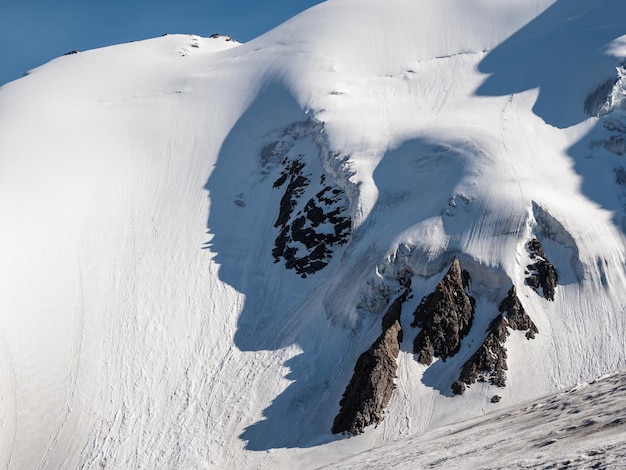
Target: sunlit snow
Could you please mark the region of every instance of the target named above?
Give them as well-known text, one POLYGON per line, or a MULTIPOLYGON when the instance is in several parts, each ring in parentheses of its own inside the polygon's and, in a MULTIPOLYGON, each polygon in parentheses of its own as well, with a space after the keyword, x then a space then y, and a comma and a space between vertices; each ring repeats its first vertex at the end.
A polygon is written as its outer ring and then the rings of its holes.
MULTIPOLYGON (((389 0, 328 0, 248 43, 186 35, 170 35, 61 57, 0 88, 0 465, 7 468, 236 468, 318 466, 425 432, 447 459, 450 426, 507 408, 626 367, 626 198, 624 81, 626 5, 622 0, 389 0), (404 336, 395 391, 382 424, 352 439, 329 433, 357 358, 380 333, 380 316, 401 291, 400 278, 409 274, 413 293, 401 312, 404 336), (439 281, 455 256, 471 274, 477 318, 458 355, 425 367, 412 357, 412 311, 439 281), (453 396, 450 385, 480 342, 511 284, 540 332, 532 342, 516 331, 508 339, 507 387, 476 383, 462 396, 453 396), (282 229, 319 227, 284 244, 302 258, 320 237, 333 235, 335 228, 318 214, 324 198, 329 212, 350 221, 349 237, 329 244, 322 269, 312 273, 287 268, 290 255, 272 256, 282 229), (538 235, 560 278, 553 303, 525 284, 529 239, 538 235), (294 177, 292 205, 279 181, 283 165, 301 161, 308 183, 294 177), (277 224, 281 205, 292 209, 286 224, 277 224)), ((531 440, 551 439, 534 429, 531 440)), ((474 446, 462 450, 475 459, 474 446)), ((430 453, 419 463, 435 462, 430 453)))

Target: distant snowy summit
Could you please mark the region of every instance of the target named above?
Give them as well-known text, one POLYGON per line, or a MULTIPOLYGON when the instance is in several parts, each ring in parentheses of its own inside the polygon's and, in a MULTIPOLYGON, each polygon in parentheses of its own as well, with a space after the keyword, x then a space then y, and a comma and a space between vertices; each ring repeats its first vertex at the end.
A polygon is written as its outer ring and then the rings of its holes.
POLYGON ((222 39, 228 42, 233 42, 237 43, 239 42, 235 39, 228 35, 216 33, 213 34, 209 36, 209 37, 213 39, 222 39))

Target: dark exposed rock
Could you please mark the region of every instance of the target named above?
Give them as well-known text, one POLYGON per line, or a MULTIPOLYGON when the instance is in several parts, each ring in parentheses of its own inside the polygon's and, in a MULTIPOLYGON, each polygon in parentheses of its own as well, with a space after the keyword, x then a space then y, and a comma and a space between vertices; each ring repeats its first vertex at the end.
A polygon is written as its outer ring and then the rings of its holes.
POLYGON ((289 177, 289 182, 281 200, 279 214, 274 226, 279 227, 284 226, 288 221, 297 203, 297 199, 302 193, 304 188, 309 185, 310 180, 302 175, 302 171, 304 167, 304 163, 298 160, 289 163, 288 167, 282 173, 273 186, 275 188, 282 186, 289 177))
MULTIPOLYGON (((468 385, 480 381, 485 381, 488 377, 490 384, 503 388, 506 384, 507 354, 505 343, 510 333, 508 328, 515 330, 526 331, 526 339, 533 339, 538 332, 537 328, 525 311, 517 296, 515 286, 512 286, 506 297, 499 305, 500 314, 490 324, 487 330, 488 334, 485 340, 479 348, 463 366, 458 380, 468 385)), ((453 384, 452 388, 455 394, 458 387, 453 384)))
POLYGON ((534 238, 527 243, 527 248, 530 253, 530 257, 534 262, 527 266, 527 274, 526 283, 536 291, 538 292, 541 287, 545 299, 553 301, 555 293, 558 277, 555 267, 549 261, 543 249, 542 245, 538 239, 534 238))
POLYGON ((246 207, 246 203, 244 194, 243 193, 239 193, 236 197, 234 201, 235 205, 236 205, 241 208, 246 207))
POLYGON ((455 395, 461 395, 465 392, 466 386, 462 381, 454 381, 452 385, 452 390, 455 395))
POLYGON ((317 206, 311 198, 307 204, 305 208, 306 214, 307 212, 307 217, 311 222, 312 227, 316 227, 325 221, 327 217, 324 213, 322 208, 317 206))
POLYGON ((615 181, 619 186, 626 187, 626 168, 625 170, 622 166, 618 167, 613 170, 615 175, 615 181))
POLYGON ((506 315, 507 326, 514 330, 527 331, 526 335, 527 339, 533 339, 538 332, 536 325, 532 321, 521 304, 517 296, 515 286, 512 286, 508 293, 506 298, 499 304, 499 311, 506 315))
POLYGON ((626 62, 622 61, 617 68, 617 76, 609 78, 591 93, 585 101, 584 106, 584 110, 589 114, 596 116, 603 116, 624 108, 626 104, 622 98, 626 87, 626 62))
POLYGON ((608 131, 626 134, 626 126, 624 123, 617 119, 606 119, 603 124, 603 125, 608 131))
POLYGON ((423 328, 414 339, 414 351, 419 362, 428 365, 432 362, 434 356, 441 357, 444 361, 459 351, 462 338, 468 334, 473 321, 475 301, 467 292, 469 285, 469 273, 461 269, 458 259, 455 259, 448 272, 430 295, 424 297, 414 313, 415 319, 411 326, 423 328))
POLYGON ((215 39, 219 38, 223 38, 228 42, 237 42, 237 40, 228 35, 216 33, 215 33, 211 35, 210 38, 215 39))
POLYGON ((432 351, 433 351, 432 345, 430 341, 430 338, 424 330, 419 332, 414 341, 414 352, 417 356, 418 362, 425 365, 430 365, 434 359, 432 351), (419 346, 419 350, 417 349, 419 346))
MULTIPOLYGON (((301 200, 311 183, 311 175, 305 174, 305 164, 301 159, 291 160, 285 157, 282 163, 284 169, 273 184, 276 189, 285 188, 280 203, 279 212, 274 226, 280 229, 272 253, 275 262, 279 262, 281 258, 285 260, 286 269, 293 269, 303 277, 316 272, 325 267, 329 262, 335 247, 346 243, 351 233, 351 220, 347 213, 343 191, 327 185, 303 205, 301 200), (321 224, 331 223, 332 227, 321 227, 321 224)), ((277 156, 289 150, 286 146, 275 143, 267 146, 262 150, 262 161, 272 164, 277 156)), ((324 185, 325 179, 323 174, 319 183, 324 185)))
POLYGON ((504 343, 509 334, 506 328, 506 319, 500 314, 489 326, 487 337, 479 348, 463 366, 460 373, 459 380, 468 385, 476 382, 480 378, 485 382, 485 375, 491 384, 501 387, 505 387, 507 365, 506 363, 507 355, 504 343))
POLYGON ((611 135, 608 141, 604 142, 604 147, 611 152, 621 156, 626 154, 626 140, 623 136, 619 135, 611 135))
POLYGON ((396 377, 397 362, 403 335, 400 319, 402 305, 411 287, 407 286, 406 290, 399 298, 394 301, 384 316, 382 322, 383 331, 370 348, 359 357, 355 366, 353 375, 346 389, 340 402, 340 410, 333 423, 332 434, 347 433, 354 435, 361 434, 367 426, 379 424, 384 418, 384 410, 390 400, 395 386, 394 381, 396 377))
POLYGON ((490 401, 492 403, 496 403, 500 402, 501 398, 501 396, 497 395, 493 395, 490 401))
POLYGON ((593 116, 600 116, 605 114, 609 111, 610 103, 609 98, 613 89, 618 81, 618 77, 612 77, 603 83, 586 98, 584 105, 585 112, 593 116))

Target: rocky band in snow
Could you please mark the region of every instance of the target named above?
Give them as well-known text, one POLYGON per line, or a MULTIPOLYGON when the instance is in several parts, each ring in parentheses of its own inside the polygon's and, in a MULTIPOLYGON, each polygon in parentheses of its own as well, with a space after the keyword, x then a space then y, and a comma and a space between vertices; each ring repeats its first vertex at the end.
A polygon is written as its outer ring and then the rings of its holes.
POLYGON ((314 197, 309 199, 301 210, 297 210, 298 205, 311 181, 311 175, 304 175, 305 164, 301 159, 290 160, 286 158, 283 162, 284 169, 272 186, 278 189, 286 185, 280 204, 280 210, 274 226, 280 230, 272 254, 276 263, 282 258, 286 261, 286 269, 293 269, 303 277, 318 271, 328 264, 335 246, 345 244, 351 232, 351 221, 347 213, 347 208, 343 202, 344 191, 326 184, 326 179, 323 174, 320 180, 321 190, 316 193, 314 197))
POLYGON ((392 303, 382 320, 382 333, 367 351, 360 356, 356 363, 353 376, 346 389, 340 402, 340 410, 334 421, 332 429, 333 434, 346 433, 354 435, 361 434, 367 426, 380 423, 384 417, 384 410, 391 398, 395 385, 397 366, 397 361, 403 336, 400 320, 402 305, 405 301, 410 290, 410 281, 403 294, 392 303))
POLYGON ((415 319, 411 326, 422 328, 414 340, 414 351, 419 362, 426 365, 431 365, 434 356, 445 360, 459 351, 462 338, 469 333, 474 317, 475 299, 468 294, 470 277, 467 271, 461 269, 459 261, 456 257, 447 273, 432 293, 423 299, 414 313, 415 319))
MULTIPOLYGON (((361 434, 367 426, 380 423, 384 416, 384 409, 388 404, 392 394, 397 367, 397 360, 403 335, 400 319, 402 305, 406 300, 410 290, 410 280, 402 283, 405 292, 392 303, 382 320, 382 333, 368 350, 359 357, 355 367, 353 376, 340 402, 341 410, 334 420, 333 433, 361 434)), ((414 341, 414 351, 419 362, 429 366, 437 356, 444 361, 458 352, 463 338, 469 333, 473 322, 476 300, 469 294, 470 274, 461 267, 459 260, 455 258, 449 269, 432 293, 424 297, 414 312, 415 320, 411 326, 421 328, 414 341)), ((533 339, 539 330, 526 312, 517 295, 514 284, 497 307, 500 313, 489 325, 486 338, 470 358, 463 365, 458 379, 450 385, 455 395, 462 395, 468 386, 478 381, 501 387, 506 386, 507 354, 505 344, 511 330, 526 331, 526 339, 533 339)), ((545 253, 536 239, 527 244, 539 262, 551 273, 554 269, 545 259, 545 253)), ((500 398, 493 396, 492 403, 498 402, 500 398)), ((554 292, 545 288, 544 292, 554 292)))
POLYGON ((506 384, 507 354, 505 343, 510 333, 509 328, 515 330, 526 331, 526 339, 533 339, 538 332, 537 328, 523 308, 517 296, 515 286, 512 286, 506 297, 499 305, 500 314, 490 323, 485 341, 463 366, 458 380, 452 384, 452 389, 455 394, 463 394, 467 386, 479 381, 483 382, 487 380, 493 385, 503 388, 506 384))
POLYGON ((548 300, 554 301, 555 290, 557 285, 558 277, 555 267, 548 260, 542 245, 538 239, 534 238, 527 243, 527 247, 531 258, 534 262, 527 266, 526 276, 526 283, 539 293, 540 287, 544 297, 548 300))
POLYGON ((329 181, 325 172, 320 175, 312 168, 306 157, 311 157, 306 150, 296 153, 293 148, 296 143, 312 138, 320 157, 335 159, 337 155, 328 155, 323 140, 323 124, 311 119, 307 121, 294 123, 286 128, 280 139, 264 147, 261 151, 262 175, 267 177, 275 167, 281 172, 274 182, 273 188, 283 191, 274 227, 279 230, 272 251, 275 264, 284 259, 286 269, 293 269, 303 278, 324 268, 330 261, 334 250, 347 242, 352 231, 352 222, 349 215, 345 191, 329 181))

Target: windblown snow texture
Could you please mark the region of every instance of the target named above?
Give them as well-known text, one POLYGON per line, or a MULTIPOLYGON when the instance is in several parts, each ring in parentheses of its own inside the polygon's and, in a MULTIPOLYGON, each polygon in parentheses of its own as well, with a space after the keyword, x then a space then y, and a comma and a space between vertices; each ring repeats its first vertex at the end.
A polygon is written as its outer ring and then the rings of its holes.
POLYGON ((488 414, 479 418, 450 425, 373 449, 361 454, 335 461, 320 468, 345 469, 357 468, 374 469, 388 466, 400 469, 427 468, 478 468, 485 469, 516 468, 566 468, 577 469, 600 468, 620 468, 626 458, 626 443, 623 438, 626 427, 626 417, 620 404, 625 399, 626 387, 626 374, 622 371, 601 377, 588 383, 579 383, 560 392, 516 407, 488 414))
MULTIPOLYGON (((436 428, 441 429, 626 367, 626 197, 624 67, 626 59, 626 4, 620 0, 388 0, 335 0, 322 3, 244 45, 224 36, 171 35, 59 57, 0 89, 0 468, 202 468, 315 467, 436 428), (363 434, 347 439, 331 430, 359 357, 380 338, 382 318, 411 283, 398 320, 405 333, 385 329, 394 340, 380 384, 386 390, 373 405, 373 418, 358 425, 363 434), (455 260, 471 277, 471 291, 458 280, 445 291, 465 307, 449 344, 438 337, 443 330, 426 316, 409 329, 420 301, 435 291, 455 260), (494 330, 493 346, 507 348, 495 364, 477 356, 494 330), (470 384, 458 379, 467 362, 479 376, 470 384), (418 348, 422 363, 412 353, 415 335, 422 335, 418 348), (467 387, 461 396, 450 390, 455 381, 467 387), (513 285, 517 301, 505 302, 513 285)), ((567 448, 536 433, 536 458, 559 459, 567 448)), ((566 439, 573 434, 564 428, 538 428, 566 439)), ((450 458, 443 443, 432 448, 450 458)), ((446 326, 450 316, 435 315, 446 326)))

